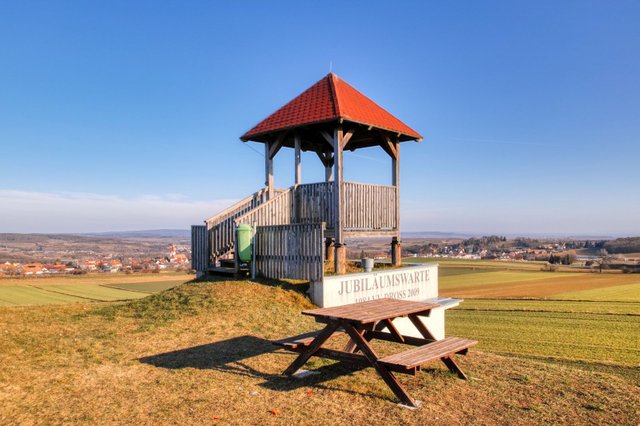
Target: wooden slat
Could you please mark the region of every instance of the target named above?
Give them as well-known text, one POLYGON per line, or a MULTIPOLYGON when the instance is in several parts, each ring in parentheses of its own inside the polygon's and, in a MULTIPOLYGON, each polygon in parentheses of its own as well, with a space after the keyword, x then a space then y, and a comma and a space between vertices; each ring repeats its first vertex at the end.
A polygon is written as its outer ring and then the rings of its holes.
MULTIPOLYGON (((286 347, 288 349, 296 349, 303 346, 307 346, 320 334, 321 330, 318 330, 283 339, 277 340, 272 342, 273 344, 286 347)), ((333 333, 329 338, 337 337, 345 334, 345 332, 338 330, 333 333)))
POLYGON ((427 362, 435 360, 461 352, 477 344, 477 341, 455 337, 448 337, 444 339, 437 341, 396 354, 390 355, 380 359, 379 362, 386 365, 401 366, 408 369, 417 367, 427 362))
POLYGON ((192 225, 191 231, 192 260, 191 260, 192 268, 199 272, 205 272, 208 267, 208 261, 209 255, 208 246, 207 229, 206 225, 192 225))
POLYGON ((343 201, 341 208, 342 227, 345 232, 351 231, 394 230, 398 230, 397 187, 393 186, 366 184, 350 182, 343 182, 341 186, 342 187, 343 201))
POLYGON ((319 321, 324 318, 333 320, 337 318, 357 322, 363 324, 367 324, 386 319, 406 316, 412 314, 421 314, 429 312, 431 309, 440 306, 436 304, 386 298, 327 308, 323 308, 303 311, 303 314, 313 316, 319 321))
POLYGON ((259 226, 256 229, 255 247, 256 253, 255 267, 258 274, 269 278, 283 278, 302 279, 314 281, 322 279, 324 272, 324 223, 298 224, 259 226))

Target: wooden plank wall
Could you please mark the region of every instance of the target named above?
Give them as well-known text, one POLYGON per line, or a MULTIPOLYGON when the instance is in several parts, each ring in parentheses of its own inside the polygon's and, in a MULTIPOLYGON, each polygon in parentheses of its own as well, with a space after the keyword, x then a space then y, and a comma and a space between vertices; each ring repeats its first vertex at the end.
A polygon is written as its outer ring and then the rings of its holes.
POLYGON ((192 257, 191 261, 192 269, 202 272, 207 270, 209 256, 207 232, 207 225, 192 225, 191 230, 191 249, 192 257))
POLYGON ((343 182, 342 197, 342 228, 345 230, 393 230, 398 228, 398 217, 397 206, 398 200, 396 187, 392 186, 343 182))
POLYGON ((297 224, 262 226, 256 227, 255 243, 256 273, 265 277, 278 279, 283 278, 309 280, 314 281, 323 279, 324 263, 324 223, 316 223, 312 224, 297 224))
POLYGON ((294 195, 294 212, 293 223, 316 223, 325 222, 328 227, 332 228, 334 223, 333 200, 333 182, 323 182, 321 183, 301 184, 296 187, 294 195))

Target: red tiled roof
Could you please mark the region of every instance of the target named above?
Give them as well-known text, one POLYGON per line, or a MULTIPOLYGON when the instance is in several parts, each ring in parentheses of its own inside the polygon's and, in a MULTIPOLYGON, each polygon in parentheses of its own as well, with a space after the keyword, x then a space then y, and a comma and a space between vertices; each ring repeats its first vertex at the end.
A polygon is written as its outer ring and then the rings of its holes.
POLYGON ((244 141, 250 140, 254 137, 277 131, 309 124, 331 121, 341 119, 374 127, 405 135, 413 139, 422 139, 422 136, 334 74, 330 73, 301 94, 269 116, 239 138, 244 141))

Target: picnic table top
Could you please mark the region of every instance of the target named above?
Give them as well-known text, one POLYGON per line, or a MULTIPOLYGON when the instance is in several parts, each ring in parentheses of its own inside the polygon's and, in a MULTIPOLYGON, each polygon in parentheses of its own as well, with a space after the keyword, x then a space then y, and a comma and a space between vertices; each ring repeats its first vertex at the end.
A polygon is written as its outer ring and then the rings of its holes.
POLYGON ((438 304, 386 298, 332 307, 307 310, 303 311, 302 314, 327 319, 340 319, 352 321, 363 324, 425 312, 439 306, 438 304))

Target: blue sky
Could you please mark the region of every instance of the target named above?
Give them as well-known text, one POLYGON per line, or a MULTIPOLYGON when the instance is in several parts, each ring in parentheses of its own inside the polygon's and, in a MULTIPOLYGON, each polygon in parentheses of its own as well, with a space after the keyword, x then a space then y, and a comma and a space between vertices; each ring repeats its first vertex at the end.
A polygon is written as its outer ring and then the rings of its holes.
MULTIPOLYGON (((405 231, 423 230, 492 233, 604 234, 609 235, 640 234, 640 24, 640 3, 631 1, 501 2, 320 2, 18 1, 0 2, 0 232, 78 232, 162 228, 185 228, 259 188, 264 182, 260 144, 242 144, 237 137, 331 70, 425 136, 423 142, 402 145, 402 226, 405 231)), ((381 149, 367 149, 346 156, 345 175, 350 180, 378 183, 390 182, 390 162, 381 149)), ((285 187, 293 181, 293 156, 283 150, 275 160, 276 186, 285 187)), ((318 159, 303 154, 303 181, 312 182, 324 179, 318 159)))

